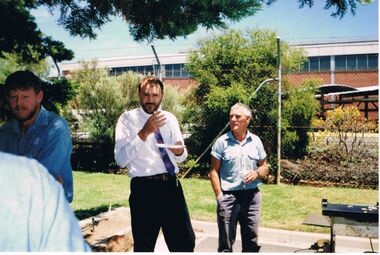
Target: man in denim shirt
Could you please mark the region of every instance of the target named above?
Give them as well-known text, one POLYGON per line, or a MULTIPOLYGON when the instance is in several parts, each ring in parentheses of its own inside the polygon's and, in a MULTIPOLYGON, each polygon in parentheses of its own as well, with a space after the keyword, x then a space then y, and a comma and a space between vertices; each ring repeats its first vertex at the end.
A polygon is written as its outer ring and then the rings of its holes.
POLYGON ((30 158, 34 158, 47 168, 49 172, 64 188, 66 198, 70 203, 73 198, 73 183, 72 170, 70 161, 72 149, 72 142, 68 125, 66 121, 57 115, 46 110, 41 104, 43 97, 43 93, 40 79, 30 71, 17 71, 8 76, 5 82, 5 95, 14 118, 3 125, 0 129, 0 151, 11 153, 17 155, 22 155, 30 158))
POLYGON ((218 252, 231 252, 236 236, 237 221, 241 226, 242 247, 242 252, 257 252, 261 249, 258 245, 258 231, 261 203, 261 194, 257 186, 262 184, 261 179, 265 178, 268 174, 269 169, 266 160, 266 153, 260 138, 246 130, 252 117, 251 109, 245 104, 238 103, 231 107, 229 119, 231 131, 218 138, 212 148, 211 155, 212 155, 210 177, 213 190, 217 199, 217 217, 219 232, 219 243, 218 252))

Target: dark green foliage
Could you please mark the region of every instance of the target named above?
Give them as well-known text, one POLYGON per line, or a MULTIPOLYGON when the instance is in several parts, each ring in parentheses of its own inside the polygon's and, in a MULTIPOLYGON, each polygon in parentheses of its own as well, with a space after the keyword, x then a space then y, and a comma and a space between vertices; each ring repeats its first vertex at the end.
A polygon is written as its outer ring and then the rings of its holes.
POLYGON ((76 93, 77 84, 73 83, 65 78, 59 79, 53 79, 49 81, 45 81, 43 86, 44 96, 42 104, 47 110, 52 111, 58 113, 69 101, 75 97, 76 93))
MULTIPOLYGON (((192 100, 188 101, 188 112, 185 118, 191 128, 192 135, 186 142, 191 153, 198 155, 209 145, 228 122, 229 111, 231 106, 237 102, 249 104, 253 111, 253 119, 249 129, 260 137, 268 154, 272 173, 276 171, 277 133, 278 98, 277 82, 267 83, 253 96, 253 92, 264 80, 277 76, 277 56, 276 33, 266 30, 254 30, 244 34, 238 31, 229 31, 222 35, 199 43, 199 50, 190 55, 187 69, 200 84, 194 91, 192 100)), ((306 151, 308 141, 307 132, 311 119, 315 112, 313 92, 293 89, 289 85, 283 84, 283 90, 288 95, 282 99, 285 109, 282 115, 283 121, 282 133, 284 146, 283 154, 288 157, 301 157, 306 151), (302 130, 292 130, 289 126, 300 125, 307 127, 302 130)), ((286 43, 282 43, 281 48, 283 67, 288 70, 294 69, 304 58, 301 51, 290 49, 286 43)), ((209 153, 207 153, 202 162, 209 162, 209 153)))
MULTIPOLYGON (((277 147, 277 104, 277 83, 262 87, 258 92, 255 97, 251 99, 250 104, 252 110, 253 118, 251 124, 251 131, 257 134, 261 139, 268 154, 276 155, 277 147)), ((271 165, 275 166, 275 157, 273 157, 273 162, 270 161, 271 165)))
POLYGON ((65 48, 63 43, 46 36, 39 30, 34 18, 30 13, 30 9, 35 8, 40 5, 40 1, 2 0, 0 3, 0 57, 4 57, 4 53, 16 53, 21 57, 24 62, 37 62, 49 56, 53 58, 54 62, 65 60, 72 60, 74 53, 70 50, 65 48))
POLYGON ((244 17, 252 15, 261 7, 260 1, 254 0, 240 1, 242 0, 224 1, 211 1, 207 0, 189 1, 178 1, 170 0, 162 1, 148 0, 143 2, 136 0, 129 0, 126 5, 122 6, 115 1, 114 6, 123 16, 129 24, 130 31, 135 40, 139 41, 144 40, 162 39, 166 37, 173 39, 179 36, 186 36, 196 31, 199 25, 208 29, 214 27, 225 28, 225 20, 229 19, 233 21, 237 21, 244 17))
POLYGON ((43 78, 47 77, 49 73, 49 64, 46 59, 36 62, 31 63, 29 62, 24 62, 21 56, 16 54, 3 53, 3 57, 1 58, 0 59, 0 83, 4 83, 7 77, 7 76, 16 71, 23 70, 27 70, 31 71, 38 76, 38 77, 43 78))
POLYGON ((34 20, 34 18, 23 5, 23 1, 5 0, 1 0, 0 5, 0 57, 5 52, 17 52, 26 60, 30 60, 34 59, 33 53, 31 51, 31 47, 36 47, 42 43, 42 34, 34 20))
MULTIPOLYGON (((161 1, 151 0, 128 0, 124 1, 116 0, 85 0, 81 1, 73 0, 1 0, 0 5, 0 54, 7 52, 20 54, 25 61, 38 61, 51 53, 51 47, 56 48, 56 43, 61 44, 66 60, 71 60, 69 50, 65 49, 62 43, 44 36, 35 23, 34 18, 29 11, 44 6, 48 8, 51 13, 57 12, 59 16, 58 23, 73 36, 87 37, 92 39, 96 38, 96 30, 100 28, 114 17, 118 15, 122 16, 129 26, 131 34, 136 41, 162 39, 167 38, 174 39, 181 36, 185 37, 194 32, 201 26, 207 28, 226 28, 226 20, 237 21, 243 18, 254 15, 261 8, 263 3, 270 5, 275 4, 276 0, 248 0, 212 1, 206 0, 188 1, 166 0, 161 1), (49 44, 50 41, 56 42, 55 45, 49 44)), ((335 8, 332 16, 343 17, 349 7, 352 14, 356 13, 357 3, 370 2, 369 0, 326 0, 325 9, 335 8)), ((298 0, 301 8, 305 6, 312 7, 314 0, 298 0)))
POLYGON ((288 98, 284 101, 283 108, 283 117, 285 121, 283 128, 287 131, 283 138, 283 153, 289 158, 301 158, 306 154, 309 142, 308 132, 311 131, 311 126, 312 120, 318 108, 318 103, 314 98, 317 81, 307 81, 299 88, 290 88, 288 98))
MULTIPOLYGON (((349 8, 352 15, 355 15, 357 6, 357 4, 370 3, 373 1, 369 0, 326 0, 324 8, 327 10, 331 8, 335 8, 335 10, 331 15, 331 16, 336 17, 343 18, 349 8)), ((299 8, 303 8, 306 6, 310 8, 312 8, 314 4, 314 0, 298 0, 299 4, 299 8)), ((278 0, 263 0, 266 4, 270 5, 277 1, 278 0)))

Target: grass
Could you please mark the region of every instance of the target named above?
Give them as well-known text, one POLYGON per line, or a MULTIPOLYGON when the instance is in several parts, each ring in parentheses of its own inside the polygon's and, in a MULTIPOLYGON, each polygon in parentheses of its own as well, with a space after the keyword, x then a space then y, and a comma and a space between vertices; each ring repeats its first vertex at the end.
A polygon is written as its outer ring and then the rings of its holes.
MULTIPOLYGON (((372 205, 378 203, 378 190, 371 190, 327 187, 323 188, 303 186, 297 186, 281 184, 282 185, 264 185, 260 188, 263 195, 263 201, 260 225, 264 227, 292 230, 319 232, 327 232, 327 229, 316 227, 307 226, 302 224, 303 220, 311 213, 321 213, 321 199, 326 198, 331 203, 354 204, 363 204, 372 205)), ((130 180, 128 176, 102 173, 91 173, 74 171, 74 185, 75 191, 73 204, 71 204, 78 218, 81 219, 94 215, 107 210, 109 206, 116 207, 124 206, 128 207, 128 199, 130 192, 129 188, 130 180)), ((192 219, 214 221, 216 220, 216 203, 209 180, 193 179, 186 179, 181 181, 184 191, 190 214, 192 219)))

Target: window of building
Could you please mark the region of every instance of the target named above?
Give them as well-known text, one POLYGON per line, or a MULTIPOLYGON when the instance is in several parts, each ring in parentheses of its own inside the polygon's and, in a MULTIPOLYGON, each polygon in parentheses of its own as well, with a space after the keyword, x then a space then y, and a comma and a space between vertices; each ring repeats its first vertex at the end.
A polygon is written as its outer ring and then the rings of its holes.
POLYGON ((368 57, 368 69, 378 69, 378 54, 369 54, 368 57))
POLYGON ((310 57, 309 60, 309 71, 312 72, 318 72, 319 70, 319 58, 317 57, 310 57))
POLYGON ((167 64, 169 65, 165 65, 165 77, 173 77, 173 65, 171 64, 167 64))
POLYGON ((346 56, 335 56, 335 70, 338 71, 342 70, 346 70, 346 56))
POLYGON ((190 76, 184 65, 183 64, 182 71, 182 77, 190 77, 190 76))
POLYGON ((357 55, 347 55, 346 58, 346 69, 349 70, 353 70, 357 69, 357 64, 356 59, 357 61, 357 55))
POLYGON ((181 77, 181 65, 179 64, 173 64, 173 77, 181 77))
POLYGON ((183 64, 168 64, 166 65, 165 66, 165 77, 170 78, 178 78, 189 77, 189 75, 187 71, 185 69, 185 65, 183 64))
POLYGON ((312 72, 329 71, 330 69, 330 56, 325 56, 321 57, 309 57, 307 61, 303 63, 303 66, 301 66, 300 71, 303 72, 312 72))
POLYGON ((349 55, 335 56, 335 70, 339 71, 344 70, 358 70, 377 69, 378 67, 378 54, 362 54, 358 55, 349 55))
POLYGON ((306 60, 300 68, 300 72, 308 72, 309 70, 309 62, 307 59, 307 62, 306 60))
POLYGON ((319 71, 330 71, 330 56, 322 56, 324 57, 319 57, 319 71))
POLYGON ((367 57, 369 56, 366 55, 358 55, 357 60, 357 68, 360 69, 367 69, 368 65, 367 57))

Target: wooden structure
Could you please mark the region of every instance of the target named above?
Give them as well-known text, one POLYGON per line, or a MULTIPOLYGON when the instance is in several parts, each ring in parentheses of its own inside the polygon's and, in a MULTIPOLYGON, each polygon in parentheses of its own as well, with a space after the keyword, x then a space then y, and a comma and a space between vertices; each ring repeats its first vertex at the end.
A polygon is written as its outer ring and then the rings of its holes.
POLYGON ((315 97, 320 100, 321 106, 320 117, 325 118, 326 111, 335 109, 336 108, 342 106, 344 107, 350 105, 356 106, 360 111, 364 118, 378 121, 378 105, 379 101, 378 96, 378 86, 373 87, 364 89, 355 88, 350 86, 339 84, 326 84, 318 87, 318 92, 315 97))

